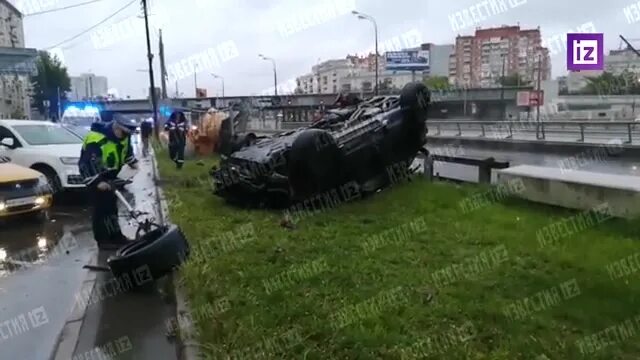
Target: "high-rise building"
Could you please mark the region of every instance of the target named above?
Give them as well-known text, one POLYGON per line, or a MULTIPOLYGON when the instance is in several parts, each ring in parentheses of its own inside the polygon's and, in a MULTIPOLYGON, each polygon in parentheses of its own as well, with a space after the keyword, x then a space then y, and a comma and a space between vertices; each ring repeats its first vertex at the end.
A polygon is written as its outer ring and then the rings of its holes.
MULTIPOLYGON (((375 90, 376 55, 372 53, 366 56, 348 55, 343 59, 327 60, 312 67, 312 72, 296 78, 298 93, 307 94, 317 93, 332 94, 342 92, 370 92, 375 90)), ((454 45, 437 45, 428 43, 408 50, 429 50, 429 69, 415 73, 416 81, 421 81, 424 76, 448 76, 449 57, 454 49, 454 45)), ((378 61, 380 89, 400 89, 414 79, 414 75, 408 71, 387 71, 384 54, 380 54, 378 61)))
POLYGON ((489 87, 498 86, 501 76, 512 76, 518 74, 520 79, 524 82, 535 83, 537 79, 538 68, 541 69, 540 80, 548 80, 551 75, 550 57, 547 49, 541 46, 541 36, 540 29, 522 29, 518 26, 504 26, 502 27, 476 30, 474 36, 457 36, 455 50, 449 60, 449 75, 450 83, 460 86, 479 87, 489 87))
POLYGON ((69 99, 76 101, 88 100, 89 99, 94 99, 98 97, 107 97, 108 93, 108 81, 106 77, 102 76, 97 76, 91 73, 85 73, 78 76, 70 78, 71 82, 71 91, 68 95, 69 99))
POLYGON ((25 48, 24 31, 22 20, 22 13, 8 1, 4 0, 0 0, 0 47, 25 48))
POLYGON ((31 114, 31 98, 32 88, 30 76, 35 74, 35 59, 38 52, 34 49, 25 49, 25 45, 22 13, 12 4, 5 0, 0 0, 0 118, 28 118, 31 114))
POLYGON ((605 71, 618 75, 625 71, 640 74, 640 58, 633 50, 629 49, 622 49, 620 50, 610 50, 609 54, 605 56, 604 63, 605 67, 605 71))

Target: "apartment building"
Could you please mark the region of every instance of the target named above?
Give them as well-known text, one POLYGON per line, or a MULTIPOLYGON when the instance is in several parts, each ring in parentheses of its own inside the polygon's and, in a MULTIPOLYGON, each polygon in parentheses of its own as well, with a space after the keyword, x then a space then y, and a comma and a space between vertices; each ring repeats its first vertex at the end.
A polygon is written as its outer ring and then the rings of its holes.
POLYGON ((449 77, 450 83, 458 86, 479 87, 488 87, 499 86, 499 80, 503 75, 508 76, 518 74, 523 81, 533 83, 537 80, 538 68, 542 69, 540 75, 542 80, 548 80, 551 76, 550 58, 548 49, 541 46, 541 36, 540 29, 522 29, 518 26, 504 26, 496 28, 477 29, 473 36, 457 36, 455 48, 449 59, 449 77))
POLYGON ((347 59, 328 60, 316 65, 312 67, 312 72, 297 78, 297 83, 298 91, 305 94, 319 93, 326 94, 339 93, 340 80, 360 70, 365 72, 369 67, 369 63, 365 61, 359 63, 348 57, 347 59))
POLYGON ((97 97, 107 97, 108 93, 108 79, 103 76, 97 76, 91 73, 85 73, 78 76, 70 77, 71 86, 71 90, 68 96, 70 100, 76 101, 80 101, 88 99, 93 99, 97 97))
MULTIPOLYGON (((376 55, 372 53, 366 56, 348 55, 344 59, 328 60, 313 66, 311 72, 297 78, 297 92, 301 94, 350 92, 366 92, 373 91, 375 83, 376 55)), ((415 79, 419 81, 425 76, 447 76, 449 56, 454 50, 454 45, 421 44, 422 46, 406 50, 428 50, 430 55, 430 65, 428 69, 415 75, 415 79)), ((414 79, 410 71, 387 71, 384 53, 378 56, 379 80, 383 87, 399 89, 414 79)))
POLYGON ((37 53, 35 49, 25 49, 25 44, 23 22, 23 15, 13 4, 5 0, 0 0, 0 118, 29 118, 31 111, 30 97, 32 92, 30 76, 34 74, 35 69, 34 60, 37 53))
POLYGON ((609 54, 605 56, 604 63, 605 67, 605 71, 615 74, 620 74, 626 71, 638 74, 640 74, 640 57, 634 52, 630 49, 622 49, 620 50, 610 50, 609 54))

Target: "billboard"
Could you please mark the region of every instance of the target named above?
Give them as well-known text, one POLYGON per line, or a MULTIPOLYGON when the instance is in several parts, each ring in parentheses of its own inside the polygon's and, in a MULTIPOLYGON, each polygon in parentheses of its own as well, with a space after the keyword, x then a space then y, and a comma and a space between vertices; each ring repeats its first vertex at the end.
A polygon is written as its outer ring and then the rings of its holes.
POLYGON ((386 65, 386 70, 422 71, 429 69, 430 63, 430 54, 428 50, 407 50, 405 51, 399 51, 387 52, 385 53, 386 65))

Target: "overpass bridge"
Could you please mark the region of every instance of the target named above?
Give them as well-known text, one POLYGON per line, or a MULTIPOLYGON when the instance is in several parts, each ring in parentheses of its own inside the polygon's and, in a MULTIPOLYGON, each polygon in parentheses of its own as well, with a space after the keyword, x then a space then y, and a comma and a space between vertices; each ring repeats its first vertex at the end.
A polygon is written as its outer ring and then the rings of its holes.
MULTIPOLYGON (((195 110, 199 109, 206 110, 212 107, 219 108, 224 108, 234 104, 242 104, 255 109, 272 110, 281 110, 285 113, 283 118, 301 121, 310 121, 309 114, 319 107, 331 106, 339 94, 306 94, 304 95, 259 96, 212 97, 206 98, 178 98, 160 99, 158 108, 161 115, 167 116, 173 109, 195 110)), ((479 114, 485 114, 491 109, 495 112, 500 112, 501 106, 515 106, 518 91, 532 90, 532 87, 506 87, 504 88, 456 89, 442 91, 432 90, 433 116, 438 117, 442 114, 460 115, 472 113, 471 108, 475 106, 479 114)), ((137 99, 131 100, 67 102, 64 106, 82 106, 89 103, 107 112, 130 113, 152 113, 152 107, 150 99, 137 99)), ((366 98, 374 95, 371 93, 360 94, 366 98)))

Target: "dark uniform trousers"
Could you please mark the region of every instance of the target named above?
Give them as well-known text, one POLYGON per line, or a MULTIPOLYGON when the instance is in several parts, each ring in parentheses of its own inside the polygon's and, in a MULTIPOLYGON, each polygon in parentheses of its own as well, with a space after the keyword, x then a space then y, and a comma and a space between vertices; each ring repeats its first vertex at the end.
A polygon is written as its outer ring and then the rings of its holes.
POLYGON ((169 154, 171 159, 175 162, 178 169, 182 168, 184 161, 184 155, 186 143, 186 132, 185 123, 169 123, 167 127, 169 131, 169 154))
POLYGON ((171 159, 175 162, 177 167, 181 168, 184 163, 184 156, 185 148, 184 144, 181 144, 179 140, 173 142, 169 144, 169 154, 171 159))
POLYGON ((101 191, 96 188, 91 191, 93 209, 92 220, 92 224, 95 240, 99 243, 114 241, 124 238, 119 225, 117 199, 116 194, 112 191, 101 191))

